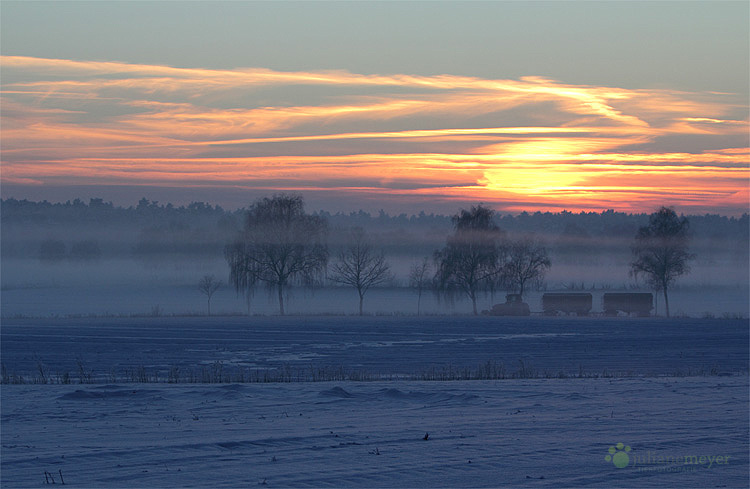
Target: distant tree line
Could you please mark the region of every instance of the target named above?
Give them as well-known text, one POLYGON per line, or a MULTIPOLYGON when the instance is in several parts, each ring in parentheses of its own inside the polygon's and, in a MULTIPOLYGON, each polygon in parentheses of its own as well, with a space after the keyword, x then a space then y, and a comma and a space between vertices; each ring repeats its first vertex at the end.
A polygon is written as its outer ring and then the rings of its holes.
MULTIPOLYGON (((214 228, 238 230, 243 226, 243 217, 249 208, 229 210, 203 202, 194 202, 182 207, 143 198, 136 205, 126 207, 116 206, 99 198, 91 199, 86 203, 79 199, 62 203, 39 202, 9 198, 0 200, 0 222, 3 227, 20 225, 95 224, 109 228, 132 225, 142 228, 153 226, 166 229, 170 223, 189 226, 209 221, 214 228)), ((648 223, 649 213, 632 214, 609 210, 601 212, 523 212, 519 214, 495 214, 495 223, 508 234, 541 233, 571 238, 616 237, 630 238, 641 227, 648 223)), ((452 227, 452 216, 421 212, 410 215, 404 214, 390 215, 382 210, 375 215, 360 210, 347 213, 340 212, 314 211, 310 213, 326 220, 330 230, 360 227, 371 232, 382 232, 414 229, 429 230, 441 235, 452 227)), ((750 216, 746 213, 739 217, 722 216, 717 214, 687 215, 692 234, 709 238, 747 241, 750 234, 750 216)))

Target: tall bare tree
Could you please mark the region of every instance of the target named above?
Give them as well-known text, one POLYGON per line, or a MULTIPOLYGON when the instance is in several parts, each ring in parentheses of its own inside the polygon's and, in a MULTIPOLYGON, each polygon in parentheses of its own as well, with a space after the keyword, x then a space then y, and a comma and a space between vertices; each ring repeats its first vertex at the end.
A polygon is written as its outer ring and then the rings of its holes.
POLYGON ((662 207, 650 216, 648 225, 640 228, 637 233, 631 249, 634 259, 631 263, 631 275, 637 277, 641 275, 645 276, 647 284, 655 290, 663 292, 667 317, 670 316, 668 292, 669 288, 679 276, 690 272, 689 262, 695 256, 688 252, 689 238, 689 222, 685 217, 679 218, 674 210, 666 207, 662 207))
POLYGON ((217 281, 213 275, 204 275, 200 280, 198 286, 200 292, 207 296, 207 306, 208 316, 212 315, 211 314, 211 299, 214 294, 222 285, 221 281, 217 281))
POLYGON ((409 276, 409 286, 417 292, 418 296, 417 316, 421 315, 420 314, 422 292, 429 287, 431 283, 431 278, 429 277, 430 267, 429 259, 426 256, 421 263, 413 264, 410 269, 409 276))
POLYGON ((455 233, 447 238, 446 246, 442 250, 436 251, 434 257, 437 267, 435 279, 439 291, 448 294, 458 291, 466 294, 472 302, 473 313, 478 314, 476 302, 479 293, 490 288, 497 281, 502 270, 504 252, 500 242, 503 234, 499 228, 493 221, 494 211, 479 204, 468 210, 462 210, 452 217, 455 233))
POLYGON ((305 214, 302 196, 282 194, 258 200, 250 208, 246 216, 244 229, 233 243, 225 247, 225 256, 230 269, 230 280, 238 292, 245 292, 261 283, 277 293, 280 314, 285 315, 284 295, 288 287, 299 283, 310 284, 320 279, 325 271, 328 258, 326 239, 327 233, 327 224, 325 220, 317 216, 305 214))
POLYGON ((365 294, 371 287, 385 283, 392 278, 390 267, 386 261, 384 252, 375 252, 363 228, 354 228, 350 235, 350 243, 340 254, 337 261, 332 267, 330 279, 335 282, 353 287, 357 290, 359 297, 359 314, 363 316, 363 302, 365 294))
POLYGON ((541 280, 546 272, 552 266, 545 247, 538 240, 531 236, 526 236, 521 238, 509 241, 506 246, 507 254, 502 273, 503 281, 508 289, 523 296, 528 281, 541 280))

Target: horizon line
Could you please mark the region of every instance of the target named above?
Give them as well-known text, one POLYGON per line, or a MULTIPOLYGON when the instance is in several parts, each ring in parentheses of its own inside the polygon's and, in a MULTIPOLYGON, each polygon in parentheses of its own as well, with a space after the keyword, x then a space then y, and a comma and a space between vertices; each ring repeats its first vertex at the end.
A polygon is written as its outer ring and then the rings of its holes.
MULTIPOLYGON (((237 212, 247 210, 249 206, 230 208, 207 201, 195 200, 187 204, 176 205, 171 202, 165 202, 142 197, 134 204, 128 206, 120 204, 115 205, 113 201, 100 197, 90 197, 88 204, 83 198, 67 199, 65 201, 35 200, 27 198, 10 197, 0 197, 0 202, 14 200, 18 202, 28 202, 34 204, 42 204, 46 203, 53 206, 75 205, 76 201, 88 208, 92 208, 92 203, 101 200, 101 204, 122 210, 136 209, 139 203, 144 200, 160 209, 186 209, 193 204, 203 204, 216 210, 220 209, 225 212, 237 212)), ((549 214, 556 215, 568 214, 577 215, 601 215, 609 213, 630 216, 648 216, 654 212, 630 212, 613 209, 572 211, 566 210, 525 210, 517 212, 511 212, 498 210, 483 202, 478 202, 470 205, 484 206, 490 208, 496 215, 517 217, 521 215, 549 214)), ((347 212, 343 211, 333 211, 322 208, 309 210, 311 214, 327 213, 333 216, 342 215, 365 214, 372 218, 377 218, 382 215, 392 218, 397 218, 402 216, 419 218, 423 212, 426 217, 451 218, 453 214, 445 214, 432 211, 428 213, 426 208, 412 213, 403 212, 397 213, 390 213, 381 208, 376 214, 365 210, 361 208, 347 212)), ((746 211, 738 215, 733 215, 707 212, 700 214, 679 212, 681 216, 692 217, 715 216, 732 219, 740 219, 750 216, 750 212, 746 211)), ((288 194, 295 195, 301 194, 293 192, 275 192, 271 196, 288 194)), ((665 207, 678 211, 674 206, 665 205, 665 207)), ((260 200, 258 197, 250 205, 260 200)), ((467 207, 458 207, 459 211, 467 207)))

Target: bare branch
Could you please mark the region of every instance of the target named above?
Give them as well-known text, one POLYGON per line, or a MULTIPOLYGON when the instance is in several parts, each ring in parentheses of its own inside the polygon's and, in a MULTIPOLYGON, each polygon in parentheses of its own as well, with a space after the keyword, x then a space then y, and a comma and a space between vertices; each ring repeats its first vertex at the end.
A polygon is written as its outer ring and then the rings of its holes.
POLYGON ((199 282, 198 287, 201 292, 207 296, 208 306, 208 315, 211 315, 210 305, 211 299, 213 295, 222 285, 221 281, 217 281, 213 275, 206 275, 201 278, 199 282))
POLYGON ((354 228, 350 235, 351 244, 341 252, 338 258, 338 262, 333 265, 329 278, 334 282, 354 287, 357 291, 360 299, 359 314, 363 315, 363 304, 364 296, 371 287, 383 284, 391 279, 390 267, 386 262, 384 254, 374 252, 365 232, 360 228, 354 228))
POLYGON ((526 236, 519 239, 510 241, 507 245, 507 260, 503 268, 503 281, 507 289, 519 294, 523 295, 527 283, 542 279, 547 270, 552 266, 545 247, 536 239, 532 236, 526 236))
POLYGON ((420 316, 421 299, 423 291, 431 285, 431 279, 429 278, 430 268, 429 258, 425 257, 422 262, 411 266, 409 274, 409 286, 417 292, 418 296, 417 315, 420 316))

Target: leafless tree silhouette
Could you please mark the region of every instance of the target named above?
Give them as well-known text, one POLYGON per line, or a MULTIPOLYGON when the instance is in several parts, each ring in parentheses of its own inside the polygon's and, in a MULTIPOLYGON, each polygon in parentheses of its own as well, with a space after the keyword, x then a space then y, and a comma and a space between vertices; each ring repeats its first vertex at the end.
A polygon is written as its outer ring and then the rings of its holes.
POLYGON ((509 241, 506 245, 507 256, 502 273, 502 279, 507 289, 523 296, 528 281, 541 280, 546 272, 552 266, 545 247, 536 239, 531 236, 528 236, 509 241))
POLYGON ((362 228, 355 228, 351 231, 350 243, 340 254, 338 260, 332 267, 330 279, 335 282, 353 287, 357 290, 359 297, 359 314, 363 316, 363 302, 365 294, 371 287, 385 283, 391 279, 390 267, 386 261, 383 252, 375 252, 366 234, 362 228))
POLYGON ((492 287, 499 278, 502 268, 504 251, 501 245, 502 232, 493 221, 494 211, 479 204, 468 210, 462 210, 452 218, 455 233, 448 237, 446 245, 442 250, 436 251, 434 257, 437 269, 434 279, 440 293, 449 294, 459 291, 466 294, 472 302, 474 314, 478 314, 476 302, 479 293, 492 287))
POLYGON ((222 285, 221 281, 217 281, 213 275, 206 275, 200 279, 198 286, 199 291, 207 296, 208 316, 212 315, 211 314, 211 299, 214 294, 222 285))
POLYGON ((225 257, 230 267, 230 280, 238 292, 247 292, 260 283, 264 283, 269 289, 277 292, 280 314, 285 315, 284 295, 288 287, 299 283, 310 284, 319 281, 325 271, 328 258, 326 239, 327 233, 327 225, 325 220, 317 216, 305 214, 302 196, 282 194, 258 200, 251 207, 246 216, 244 229, 235 241, 225 248, 225 257))
POLYGON ((421 263, 413 264, 410 269, 409 276, 409 286, 417 292, 418 296, 418 300, 417 315, 420 315, 422 293, 431 285, 431 279, 429 275, 430 271, 430 265, 429 260, 426 256, 421 263))
POLYGON ((635 241, 631 248, 634 259, 631 265, 631 275, 637 277, 641 275, 645 276, 647 284, 655 290, 663 292, 667 317, 670 316, 668 293, 668 289, 678 277, 691 271, 688 262, 695 256, 688 252, 689 238, 689 222, 685 217, 679 218, 673 209, 663 207, 650 216, 648 225, 640 228, 636 234, 635 241))

